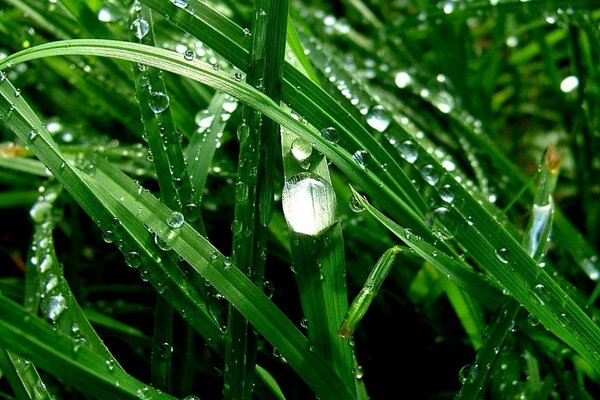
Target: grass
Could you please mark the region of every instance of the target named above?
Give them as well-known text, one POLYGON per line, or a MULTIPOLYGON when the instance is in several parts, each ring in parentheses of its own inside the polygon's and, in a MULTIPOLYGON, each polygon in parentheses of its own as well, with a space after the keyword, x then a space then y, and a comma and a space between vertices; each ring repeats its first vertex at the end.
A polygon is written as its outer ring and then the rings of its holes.
POLYGON ((327 3, 307 1, 78 1, 1 0, 0 5, 0 196, 2 260, 0 279, 0 396, 7 399, 108 398, 354 399, 399 397, 477 399, 591 399, 600 396, 599 264, 599 105, 600 11, 594 1, 412 1, 346 0, 327 3))

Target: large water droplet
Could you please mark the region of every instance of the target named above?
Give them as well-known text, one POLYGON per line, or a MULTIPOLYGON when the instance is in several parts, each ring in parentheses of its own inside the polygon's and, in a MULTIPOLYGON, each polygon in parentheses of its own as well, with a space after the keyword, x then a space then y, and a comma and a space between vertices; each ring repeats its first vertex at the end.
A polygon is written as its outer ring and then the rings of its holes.
POLYGON ((156 91, 150 94, 149 105, 152 111, 157 114, 165 111, 168 107, 170 103, 169 96, 164 93, 156 91))
POLYGON ((67 303, 65 297, 61 295, 56 295, 45 298, 41 303, 40 308, 45 317, 53 323, 57 321, 57 320, 67 307, 67 303))
POLYGON ((413 164, 418 158, 418 151, 416 146, 411 140, 407 140, 398 145, 398 150, 401 157, 405 159, 408 163, 413 164))
POLYGON ((37 223, 41 223, 45 221, 50 215, 52 208, 52 204, 46 201, 39 201, 34 204, 30 210, 30 215, 33 221, 37 223))
POLYGON ((337 214, 335 193, 331 184, 316 174, 305 172, 294 176, 286 181, 282 195, 282 202, 284 214, 287 222, 291 229, 295 232, 308 235, 319 235, 329 227, 336 221, 337 214))
POLYGON ((569 93, 576 89, 579 85, 579 80, 577 76, 572 75, 565 78, 561 81, 560 86, 561 91, 565 93, 569 93))
POLYGON ((366 116, 366 121, 368 125, 379 132, 383 132, 387 129, 391 122, 391 118, 382 105, 376 105, 370 109, 366 116))
POLYGON ((582 264, 582 268, 587 275, 588 275, 591 280, 597 281, 600 277, 600 270, 599 270, 597 265, 598 261, 598 257, 597 256, 593 256, 583 260, 582 264))
POLYGON ((457 218, 452 213, 449 209, 443 206, 435 208, 432 212, 426 215, 426 222, 431 228, 434 234, 442 240, 448 240, 453 238, 457 228, 458 224, 457 218))
POLYGON ((185 220, 185 219, 182 213, 176 211, 172 211, 174 212, 170 213, 166 220, 168 226, 172 228, 179 228, 184 224, 185 220))
POLYGON ((133 21, 132 22, 130 27, 131 31, 133 31, 135 36, 139 39, 141 40, 142 39, 146 36, 149 31, 149 23, 144 19, 138 18, 133 21))
POLYGON ((440 188, 439 193, 440 198, 445 202, 451 204, 454 200, 454 196, 455 198, 454 192, 451 186, 447 184, 440 188))
POLYGON ((441 91, 432 98, 432 102, 442 113, 446 114, 450 113, 453 109, 455 105, 454 99, 451 94, 446 91, 441 91))
POLYGON ((125 254, 125 262, 129 267, 134 268, 138 268, 141 264, 141 258, 138 252, 132 251, 131 251, 125 254))

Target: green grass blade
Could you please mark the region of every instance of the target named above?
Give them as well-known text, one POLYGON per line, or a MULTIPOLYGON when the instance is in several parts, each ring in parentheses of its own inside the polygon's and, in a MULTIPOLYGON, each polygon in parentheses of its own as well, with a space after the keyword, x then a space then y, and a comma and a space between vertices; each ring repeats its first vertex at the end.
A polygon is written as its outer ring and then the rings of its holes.
MULTIPOLYGON (((232 259, 258 287, 262 287, 266 249, 266 228, 271 218, 273 203, 274 154, 278 154, 276 143, 279 133, 279 125, 269 119, 265 119, 252 108, 244 104, 242 116, 242 124, 238 129, 240 144, 234 221, 232 226, 233 232, 233 244, 232 259)), ((285 0, 274 2, 266 0, 254 1, 252 30, 252 45, 250 49, 246 81, 278 103, 280 98, 281 66, 284 61, 285 35, 289 1, 285 0)), ((256 340, 247 322, 231 304, 229 308, 224 380, 224 395, 226 399, 250 399, 252 395, 257 345, 256 340)))
POLYGON ((161 393, 137 380, 118 368, 110 370, 106 367, 105 358, 85 346, 73 352, 74 344, 72 338, 60 332, 54 330, 44 321, 30 314, 13 302, 0 295, 0 313, 4 316, 0 322, 0 345, 26 358, 42 369, 52 374, 63 381, 68 383, 82 392, 99 399, 109 398, 138 399, 143 396, 159 399, 173 399, 172 397, 161 393), (91 394, 88 388, 95 388, 91 394))
POLYGON ((38 399, 42 400, 53 399, 42 380, 36 368, 30 364, 30 362, 15 354, 10 353, 4 349, 0 349, 0 369, 11 386, 17 398, 21 400, 38 399))
POLYGON ((371 271, 364 286, 360 290, 359 294, 355 297, 350 306, 343 323, 338 332, 339 335, 345 338, 350 338, 360 321, 366 313, 371 303, 378 292, 386 277, 394 263, 396 254, 401 250, 397 247, 393 247, 385 252, 378 261, 371 271))

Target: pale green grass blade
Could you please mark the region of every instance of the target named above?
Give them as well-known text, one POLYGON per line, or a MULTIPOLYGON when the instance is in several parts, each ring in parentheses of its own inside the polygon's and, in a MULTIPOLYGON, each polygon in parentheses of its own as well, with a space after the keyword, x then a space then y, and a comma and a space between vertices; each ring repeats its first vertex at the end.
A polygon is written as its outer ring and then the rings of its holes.
POLYGON ((358 324, 366 313, 371 303, 381 287, 395 261, 396 254, 401 251, 399 247, 393 247, 385 252, 378 261, 371 271, 364 285, 352 302, 346 315, 343 323, 338 332, 339 335, 347 339, 351 337, 358 324))
POLYGON ((10 158, 0 158, 0 168, 2 168, 20 172, 27 174, 43 177, 49 177, 50 175, 44 165, 38 161, 33 159, 20 157, 12 157, 10 158))
POLYGON ((137 380, 118 368, 111 370, 105 366, 105 358, 85 346, 73 351, 73 341, 71 337, 60 332, 53 330, 46 322, 32 315, 13 302, 0 295, 0 311, 3 317, 0 321, 0 346, 15 352, 29 360, 40 368, 50 373, 86 394, 99 399, 109 398, 138 399, 142 396, 151 396, 156 399, 173 399, 172 397, 161 393, 137 380), (95 389, 90 394, 89 388, 95 389))

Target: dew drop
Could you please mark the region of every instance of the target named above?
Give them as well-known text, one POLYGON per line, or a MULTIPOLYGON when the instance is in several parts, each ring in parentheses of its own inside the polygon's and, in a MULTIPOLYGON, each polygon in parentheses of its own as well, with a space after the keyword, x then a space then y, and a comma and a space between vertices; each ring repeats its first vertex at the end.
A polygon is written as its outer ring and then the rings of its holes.
POLYGON ((53 295, 55 296, 50 296, 44 299, 43 300, 40 306, 40 308, 45 317, 53 323, 57 321, 57 320, 66 309, 67 307, 67 303, 65 297, 61 295, 53 295))
POLYGON ((537 300, 541 306, 545 306, 545 302, 543 298, 546 294, 546 290, 544 285, 542 284, 538 284, 534 286, 534 294, 537 300))
POLYGON ((198 127, 203 131, 209 128, 210 128, 211 125, 214 119, 214 114, 211 113, 207 110, 200 110, 195 116, 195 122, 198 127))
POLYGON ((367 151, 363 150, 358 150, 353 154, 352 159, 361 167, 365 169, 370 160, 370 155, 367 151))
POLYGON ((399 144, 397 148, 401 157, 406 160, 409 164, 413 164, 418 158, 418 151, 416 146, 411 140, 407 140, 399 144))
POLYGON ((237 109, 238 105, 238 101, 234 98, 235 97, 227 96, 222 106, 223 110, 229 113, 232 113, 237 109))
POLYGON ((312 145, 301 138, 297 138, 292 141, 291 147, 291 152, 295 159, 301 162, 305 161, 311 156, 313 148, 312 145))
POLYGON ((581 265, 584 272, 588 275, 591 280, 596 281, 600 278, 600 272, 597 265, 598 261, 598 257, 594 255, 594 256, 584 259, 581 265))
POLYGON ((332 143, 338 143, 339 139, 339 135, 334 127, 329 127, 322 129, 320 132, 321 136, 326 140, 332 143))
POLYGON ((183 9, 187 8, 189 4, 189 0, 171 0, 172 3, 176 6, 183 9))
POLYGON ((422 177, 428 184, 432 186, 436 185, 439 180, 439 174, 438 172, 433 165, 429 164, 427 164, 422 168, 420 172, 422 177))
POLYGON ((357 366, 354 372, 355 377, 358 381, 359 380, 363 379, 364 375, 363 367, 361 366, 357 366))
POLYGON ((109 372, 113 372, 115 368, 115 361, 111 359, 105 361, 106 368, 107 368, 109 372))
POLYGON ((316 174, 304 172, 294 176, 286 181, 283 189, 282 198, 282 204, 284 213, 286 220, 292 231, 303 234, 315 236, 320 234, 328 228, 336 221, 337 215, 335 193, 331 184, 316 174))
POLYGON ((149 23, 144 19, 138 18, 133 21, 132 22, 130 27, 131 31, 133 31, 135 36, 139 39, 141 40, 142 39, 146 36, 149 31, 149 23))
POLYGON ((560 86, 561 91, 565 93, 569 93, 575 90, 579 85, 579 80, 577 76, 572 75, 565 78, 561 81, 560 86))
POLYGON ((352 211, 357 212, 361 212, 365 211, 365 208, 359 201, 356 197, 355 195, 351 195, 349 199, 349 206, 352 211))
POLYGON ((405 71, 401 71, 396 74, 395 79, 395 83, 398 88, 404 88, 408 86, 411 83, 412 79, 410 75, 405 71))
POLYGON ((150 94, 149 105, 152 111, 157 114, 164 112, 168 108, 170 103, 169 96, 164 93, 156 91, 150 94))
POLYGON ((172 211, 169 215, 166 220, 167 225, 172 228, 176 229, 181 227, 184 223, 185 219, 182 213, 176 211, 172 211))
POLYGON ((441 206, 435 208, 431 213, 426 214, 426 222, 431 228, 434 234, 442 240, 448 240, 453 238, 458 225, 456 217, 452 215, 452 213, 448 208, 441 206))
POLYGON ((51 202, 43 201, 39 201, 34 204, 30 210, 30 215, 34 223, 41 223, 45 221, 50 215, 52 208, 51 202))
POLYGON ((191 49, 187 49, 184 53, 184 59, 187 61, 192 61, 195 59, 196 55, 195 51, 191 49))
POLYGON ((441 199, 445 202, 450 204, 454 201, 454 197, 455 197, 452 187, 450 185, 446 184, 441 187, 439 191, 439 195, 441 199))
POLYGON ((369 126, 379 132, 383 132, 387 129, 391 122, 391 118, 382 105, 376 105, 369 110, 366 116, 366 121, 369 126))
POLYGON ((446 91, 441 91, 434 96, 433 95, 432 101, 433 105, 437 107, 440 112, 447 114, 451 112, 454 108, 455 104, 454 99, 451 94, 446 91))
POLYGON ((499 261, 505 264, 508 264, 508 256, 509 252, 508 249, 504 248, 500 248, 496 250, 496 256, 499 261))
POLYGON ((141 264, 141 258, 138 252, 132 251, 131 251, 125 254, 125 262, 129 267, 134 268, 138 268, 141 264))
POLYGON ((52 257, 48 254, 46 254, 41 260, 38 268, 40 273, 44 273, 48 271, 51 267, 53 263, 52 261, 52 257))

